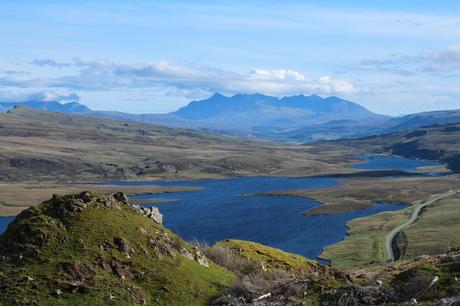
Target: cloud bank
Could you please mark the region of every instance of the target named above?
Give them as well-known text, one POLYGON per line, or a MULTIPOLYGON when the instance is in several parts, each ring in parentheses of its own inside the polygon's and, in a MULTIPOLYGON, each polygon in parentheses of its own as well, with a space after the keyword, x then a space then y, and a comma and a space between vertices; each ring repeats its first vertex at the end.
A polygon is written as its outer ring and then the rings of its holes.
POLYGON ((257 68, 245 73, 235 72, 214 67, 191 64, 180 64, 163 61, 134 65, 117 63, 106 60, 86 61, 76 57, 70 62, 58 62, 52 59, 37 59, 31 62, 36 67, 40 68, 44 67, 55 68, 57 76, 53 77, 32 77, 28 75, 0 74, 0 86, 7 86, 15 88, 47 88, 64 89, 70 91, 90 91, 130 89, 163 88, 168 88, 170 92, 180 91, 184 94, 195 97, 199 93, 221 92, 230 94, 243 93, 259 93, 282 96, 302 93, 309 94, 339 95, 355 93, 359 90, 350 82, 333 78, 329 76, 323 76, 315 78, 308 77, 302 73, 291 69, 265 69, 257 68), (65 68, 66 73, 60 73, 61 68, 65 68), (68 73, 69 68, 75 72, 68 73))
POLYGON ((364 60, 355 68, 367 70, 377 70, 377 71, 408 76, 426 73, 451 73, 460 71, 460 42, 443 49, 426 51, 416 55, 397 54, 385 59, 370 59, 364 60))
POLYGON ((73 102, 77 102, 81 99, 77 94, 73 92, 66 94, 60 93, 55 91, 47 90, 40 90, 36 91, 32 90, 27 92, 17 92, 15 93, 11 91, 0 91, 0 102, 9 102, 9 103, 34 101, 39 102, 59 102, 64 103, 73 102))

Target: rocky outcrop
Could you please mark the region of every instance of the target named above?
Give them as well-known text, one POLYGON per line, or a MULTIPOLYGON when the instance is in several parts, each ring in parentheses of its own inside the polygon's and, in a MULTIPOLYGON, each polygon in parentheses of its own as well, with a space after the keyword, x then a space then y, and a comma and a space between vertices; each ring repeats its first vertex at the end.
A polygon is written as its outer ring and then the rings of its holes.
POLYGON ((434 306, 460 306, 460 296, 456 297, 442 299, 434 306))
POLYGON ((26 210, 17 216, 0 238, 0 305, 105 305, 115 303, 125 305, 147 304, 154 305, 205 305, 235 278, 231 273, 208 260, 200 250, 184 241, 161 225, 162 217, 157 208, 146 208, 130 205, 127 197, 124 193, 105 194, 89 192, 82 192, 74 195, 60 196, 56 195, 50 200, 26 210))
POLYGON ((132 206, 137 212, 146 216, 151 219, 156 223, 158 224, 162 224, 163 222, 163 215, 162 215, 157 207, 152 207, 148 208, 138 205, 132 205, 132 206))

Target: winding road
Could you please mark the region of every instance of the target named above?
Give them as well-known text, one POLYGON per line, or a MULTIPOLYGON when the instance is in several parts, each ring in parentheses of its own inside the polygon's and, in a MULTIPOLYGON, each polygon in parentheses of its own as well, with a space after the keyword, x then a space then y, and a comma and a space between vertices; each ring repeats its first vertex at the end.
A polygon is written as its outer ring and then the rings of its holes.
POLYGON ((434 198, 430 200, 414 206, 411 208, 412 210, 409 220, 403 224, 400 225, 389 232, 387 234, 385 237, 385 250, 386 254, 387 262, 394 262, 394 256, 392 246, 392 242, 398 232, 399 232, 408 226, 414 223, 418 218, 420 213, 423 208, 432 204, 440 200, 454 195, 460 191, 449 191, 434 198))

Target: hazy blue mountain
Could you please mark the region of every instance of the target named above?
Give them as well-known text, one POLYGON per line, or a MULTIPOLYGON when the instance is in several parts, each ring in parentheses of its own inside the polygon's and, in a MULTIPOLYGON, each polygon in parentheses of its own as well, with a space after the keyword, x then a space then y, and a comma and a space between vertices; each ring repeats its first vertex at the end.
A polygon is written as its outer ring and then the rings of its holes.
POLYGON ((354 137, 358 132, 362 132, 369 125, 374 125, 389 120, 387 116, 378 115, 353 102, 334 97, 323 98, 315 95, 309 96, 299 95, 281 98, 257 94, 239 94, 229 97, 216 93, 210 98, 198 101, 194 101, 174 112, 167 114, 134 114, 112 111, 94 111, 83 105, 75 102, 63 104, 56 102, 40 102, 0 103, 0 110, 5 111, 17 105, 26 106, 46 111, 82 114, 100 117, 135 121, 177 127, 193 128, 215 133, 241 136, 256 137, 280 141, 304 142, 319 139, 336 139, 346 137, 354 137))
POLYGON ((436 111, 417 113, 393 118, 387 122, 385 126, 375 131, 379 133, 384 133, 400 131, 410 129, 437 124, 441 124, 452 123, 460 122, 460 110, 439 110, 441 111, 436 111))
POLYGON ((25 102, 0 102, 0 111, 7 111, 17 105, 19 105, 41 110, 46 111, 54 112, 71 113, 82 114, 92 112, 89 108, 84 105, 77 102, 71 102, 62 104, 58 102, 30 101, 25 102))
POLYGON ((217 93, 208 99, 197 101, 193 101, 186 106, 170 114, 186 120, 199 121, 205 126, 213 126, 217 128, 237 128, 245 130, 264 127, 268 128, 297 127, 319 124, 337 120, 384 120, 388 117, 373 113, 361 106, 353 102, 334 97, 323 98, 315 95, 309 96, 299 95, 281 98, 256 94, 239 94, 229 97, 217 93))
POLYGON ((437 111, 420 113, 397 117, 392 117, 376 114, 356 103, 336 97, 323 98, 315 95, 309 96, 299 95, 281 98, 256 94, 239 94, 229 97, 216 93, 210 98, 198 101, 194 101, 174 112, 167 114, 134 114, 112 111, 94 111, 82 104, 73 102, 62 104, 58 102, 42 102, 34 101, 17 103, 5 102, 0 102, 0 111, 6 111, 17 105, 25 106, 46 111, 91 115, 92 116, 135 121, 177 127, 193 128, 215 133, 261 138, 285 142, 308 142, 318 140, 328 140, 363 137, 431 125, 455 122, 460 122, 460 110, 437 111))

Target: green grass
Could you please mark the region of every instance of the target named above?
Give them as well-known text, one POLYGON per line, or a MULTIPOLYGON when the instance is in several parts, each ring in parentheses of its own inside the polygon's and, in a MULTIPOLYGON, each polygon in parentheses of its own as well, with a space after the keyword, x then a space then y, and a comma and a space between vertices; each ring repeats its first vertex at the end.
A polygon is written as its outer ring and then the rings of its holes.
MULTIPOLYGON (((320 257, 331 260, 334 267, 350 269, 366 265, 385 263, 384 236, 392 229, 405 222, 408 218, 405 210, 400 211, 386 212, 372 216, 353 220, 346 223, 349 229, 344 240, 336 244, 326 247, 320 257)), ((407 244, 403 259, 412 259, 422 255, 432 255, 445 253, 451 248, 460 247, 460 225, 458 221, 460 217, 460 195, 447 198, 427 207, 425 211, 414 224, 403 230, 407 244)))
POLYGON ((382 263, 386 262, 384 244, 384 238, 387 232, 398 225, 404 223, 407 217, 403 211, 384 212, 373 216, 355 219, 347 222, 348 231, 345 239, 338 243, 325 248, 320 257, 326 259, 331 260, 334 267, 341 268, 350 269, 372 264, 382 263))
POLYGON ((0 239, 0 243, 4 248, 1 253, 10 259, 0 266, 0 305, 25 304, 35 301, 40 305, 131 305, 135 300, 133 292, 142 292, 149 305, 206 305, 225 287, 234 281, 234 275, 212 263, 207 267, 201 265, 195 260, 190 260, 179 254, 182 248, 194 255, 195 250, 171 232, 142 215, 135 212, 127 205, 119 205, 113 208, 87 207, 81 212, 76 213, 65 210, 64 215, 60 216, 61 208, 75 201, 75 197, 68 196, 61 199, 55 199, 47 204, 23 212, 0 239), (75 272, 66 271, 65 267, 74 267, 77 265, 88 271, 84 281, 90 288, 74 294, 69 288, 68 282, 75 278, 75 272), (103 264, 113 260, 127 266, 129 271, 123 280, 109 268, 104 268, 103 264), (129 257, 113 245, 114 237, 121 237, 131 249, 129 257), (104 251, 99 247, 103 243, 108 243, 112 246, 104 251), (57 296, 54 291, 59 289, 64 293, 57 296), (116 296, 116 300, 109 300, 109 294, 116 296), (152 239, 160 251, 156 251, 152 244, 152 239), (27 282, 28 276, 34 280, 27 282), (22 253, 23 259, 18 259, 22 253))
POLYGON ((426 211, 422 214, 415 224, 404 230, 408 243, 405 258, 410 259, 424 254, 429 255, 445 253, 451 248, 460 247, 460 197, 459 195, 444 199, 428 207, 426 211))
POLYGON ((216 246, 227 248, 233 251, 244 259, 261 262, 266 270, 282 270, 298 275, 310 273, 314 271, 318 271, 322 267, 316 262, 304 257, 266 246, 254 242, 238 240, 225 240, 216 244, 216 246))

